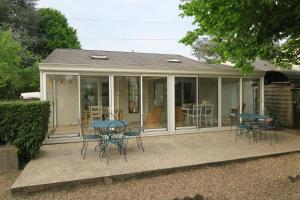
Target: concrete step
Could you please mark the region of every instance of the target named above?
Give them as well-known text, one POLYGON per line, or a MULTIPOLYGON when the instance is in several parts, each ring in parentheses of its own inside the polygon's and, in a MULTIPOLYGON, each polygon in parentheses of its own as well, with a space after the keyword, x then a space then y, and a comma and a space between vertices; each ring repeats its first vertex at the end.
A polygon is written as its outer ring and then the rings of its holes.
POLYGON ((71 137, 61 137, 47 138, 44 142, 43 144, 45 145, 58 144, 69 143, 78 142, 82 142, 82 138, 77 135, 75 138, 75 136, 71 137))
POLYGON ((80 134, 78 133, 66 133, 64 134, 53 134, 49 135, 49 138, 66 138, 75 137, 79 137, 80 134))

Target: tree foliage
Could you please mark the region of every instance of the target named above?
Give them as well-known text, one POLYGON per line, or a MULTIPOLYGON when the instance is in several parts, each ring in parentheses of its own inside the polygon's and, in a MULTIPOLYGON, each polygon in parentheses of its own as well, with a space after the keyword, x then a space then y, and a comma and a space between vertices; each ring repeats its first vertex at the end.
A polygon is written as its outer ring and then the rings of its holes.
POLYGON ((16 94, 18 94, 22 91, 29 91, 38 87, 39 83, 39 76, 37 64, 29 67, 24 68, 20 67, 22 59, 21 54, 22 56, 22 47, 20 42, 14 40, 12 30, 8 30, 6 31, 0 31, 0 91, 0 99, 8 99, 17 98, 16 94))
POLYGON ((252 62, 258 58, 269 61, 283 68, 289 68, 294 64, 299 64, 300 48, 300 0, 182 0, 179 7, 182 12, 182 16, 190 16, 194 17, 194 23, 197 27, 192 31, 188 32, 181 42, 188 45, 192 45, 200 36, 207 35, 211 36, 211 40, 216 44, 215 52, 219 55, 219 62, 230 60, 235 64, 235 67, 240 69, 243 74, 250 73, 253 69, 252 62))
POLYGON ((215 51, 216 47, 216 45, 209 37, 205 36, 203 37, 201 37, 194 42, 192 46, 193 55, 197 57, 197 59, 201 62, 210 64, 214 63, 218 60, 218 56, 215 51))
POLYGON ((36 9, 36 0, 0 0, 0 99, 8 99, 19 98, 20 92, 39 91, 39 77, 38 62, 49 55, 55 48, 80 48, 80 44, 76 35, 76 31, 68 25, 67 20, 63 14, 56 10, 47 8, 45 9, 36 9))
POLYGON ((39 46, 38 51, 43 58, 50 54, 55 48, 80 48, 80 43, 76 34, 76 30, 69 26, 66 17, 62 13, 57 10, 49 8, 44 8, 39 10, 39 12, 42 18, 39 28, 41 37, 39 46))

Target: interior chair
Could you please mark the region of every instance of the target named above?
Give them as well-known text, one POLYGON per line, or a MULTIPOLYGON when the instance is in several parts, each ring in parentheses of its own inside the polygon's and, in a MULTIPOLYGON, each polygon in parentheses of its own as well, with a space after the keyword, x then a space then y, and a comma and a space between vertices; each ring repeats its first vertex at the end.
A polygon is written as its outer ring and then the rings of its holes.
MULTIPOLYGON (((186 115, 186 117, 188 121, 189 124, 191 119, 193 124, 194 125, 198 125, 196 124, 197 118, 198 115, 198 119, 201 119, 202 115, 202 111, 203 107, 202 105, 198 105, 198 108, 197 105, 193 105, 191 110, 188 111, 186 115)), ((199 124, 201 127, 201 120, 198 120, 200 124, 199 124)))
POLYGON ((147 117, 147 128, 156 128, 160 126, 161 118, 161 106, 155 106, 151 112, 148 112, 147 117))
POLYGON ((176 106, 175 111, 175 121, 177 122, 181 122, 185 120, 185 116, 181 107, 180 106, 176 106))
MULTIPOLYGON (((240 113, 240 105, 236 106, 238 107, 232 109, 231 113, 240 113)), ((242 103, 242 113, 244 113, 245 109, 246 103, 242 103)))
POLYGON ((95 120, 102 120, 102 107, 100 106, 91 106, 89 107, 90 115, 89 122, 93 122, 95 120))
POLYGON ((204 107, 203 113, 200 119, 202 121, 203 118, 205 122, 206 127, 208 125, 208 121, 210 121, 210 125, 213 126, 213 115, 214 105, 210 104, 207 104, 203 105, 204 107))
POLYGON ((95 133, 90 133, 86 131, 83 127, 80 119, 78 118, 77 117, 77 121, 81 131, 83 141, 81 150, 81 154, 83 158, 84 159, 85 159, 88 146, 88 142, 92 140, 98 140, 98 144, 95 148, 95 151, 97 146, 101 146, 101 136, 95 133))

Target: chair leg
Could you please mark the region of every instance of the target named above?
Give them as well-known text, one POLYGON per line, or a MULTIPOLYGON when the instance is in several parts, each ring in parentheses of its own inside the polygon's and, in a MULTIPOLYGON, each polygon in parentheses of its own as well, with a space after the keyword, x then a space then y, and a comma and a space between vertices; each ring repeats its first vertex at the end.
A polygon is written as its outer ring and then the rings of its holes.
POLYGON ((139 136, 139 142, 141 147, 144 153, 144 149, 141 136, 139 136))

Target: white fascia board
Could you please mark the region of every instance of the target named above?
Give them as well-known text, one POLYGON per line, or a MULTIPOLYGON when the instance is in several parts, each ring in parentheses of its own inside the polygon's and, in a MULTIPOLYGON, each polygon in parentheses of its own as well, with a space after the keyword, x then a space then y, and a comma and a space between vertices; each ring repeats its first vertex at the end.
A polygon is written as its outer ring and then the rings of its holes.
MULTIPOLYGON (((148 73, 155 74, 172 74, 177 75, 175 74, 185 75, 187 74, 192 75, 196 74, 197 75, 201 74, 202 75, 207 75, 230 76, 235 76, 239 77, 242 76, 239 71, 235 70, 221 69, 223 70, 209 69, 199 69, 189 68, 186 66, 180 69, 178 68, 171 68, 173 67, 163 69, 159 67, 149 66, 127 66, 123 65, 115 66, 117 65, 111 66, 113 65, 107 66, 103 66, 84 64, 74 64, 44 63, 40 63, 39 66, 40 71, 64 72, 100 72, 105 73, 103 72, 110 73, 139 73, 139 74, 143 73, 148 74, 148 73)), ((259 77, 264 76, 265 72, 263 71, 254 71, 251 75, 251 77, 259 77)))

